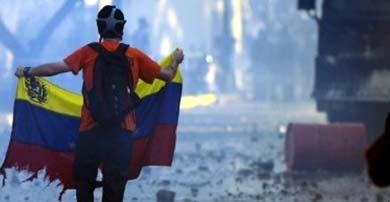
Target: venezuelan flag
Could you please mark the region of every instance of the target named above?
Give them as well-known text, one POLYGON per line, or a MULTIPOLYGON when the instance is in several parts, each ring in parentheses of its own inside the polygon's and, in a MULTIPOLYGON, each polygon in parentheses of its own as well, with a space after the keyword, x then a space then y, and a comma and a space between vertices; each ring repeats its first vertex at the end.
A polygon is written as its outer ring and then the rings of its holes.
MULTIPOLYGON (((45 169, 50 180, 59 179, 66 190, 75 187, 72 175, 72 164, 74 157, 73 153, 78 134, 78 130, 80 122, 81 108, 83 100, 81 95, 63 89, 42 78, 31 79, 19 78, 14 106, 14 118, 10 143, 1 171, 7 168, 15 167, 19 170, 27 170, 35 174, 41 169, 45 169)), ((178 121, 183 79, 179 70, 172 81, 167 83, 156 79, 151 85, 139 80, 136 91, 142 100, 136 110, 137 122, 137 129, 134 134, 135 138, 129 175, 129 179, 134 179, 138 177, 143 166, 154 165, 170 166, 172 162, 176 139, 176 129, 178 121)), ((159 63, 163 67, 167 67, 173 59, 172 54, 159 63)))

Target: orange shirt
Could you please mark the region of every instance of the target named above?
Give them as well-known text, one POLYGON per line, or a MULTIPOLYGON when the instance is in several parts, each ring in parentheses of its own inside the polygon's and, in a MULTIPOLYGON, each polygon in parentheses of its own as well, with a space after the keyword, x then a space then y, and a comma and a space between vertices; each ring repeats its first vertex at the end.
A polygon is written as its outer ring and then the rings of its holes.
MULTIPOLYGON (((70 68, 74 75, 78 74, 80 70, 82 70, 84 83, 87 89, 91 89, 93 80, 92 77, 94 65, 96 58, 98 54, 95 50, 86 45, 77 50, 64 59, 64 61, 70 68)), ((148 83, 152 83, 161 68, 160 66, 141 51, 135 48, 130 47, 127 51, 127 56, 132 59, 133 64, 131 68, 134 84, 135 87, 139 78, 143 80, 148 83)), ((90 112, 84 104, 82 107, 80 131, 85 131, 91 129, 97 125, 97 124, 93 119, 90 112)), ((134 131, 136 127, 136 122, 135 111, 133 110, 126 116, 122 123, 122 127, 127 130, 134 131)), ((106 40, 101 43, 106 50, 111 51, 115 51, 119 45, 119 41, 110 40, 106 40)))

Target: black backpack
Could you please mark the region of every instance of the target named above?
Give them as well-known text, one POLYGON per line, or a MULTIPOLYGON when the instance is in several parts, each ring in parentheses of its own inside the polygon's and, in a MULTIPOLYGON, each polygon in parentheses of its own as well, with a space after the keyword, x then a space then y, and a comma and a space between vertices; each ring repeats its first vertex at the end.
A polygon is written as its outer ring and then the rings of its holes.
POLYGON ((88 45, 90 47, 98 53, 94 66, 92 78, 92 89, 87 90, 84 83, 83 88, 83 93, 84 101, 94 120, 101 125, 112 125, 120 123, 129 111, 133 110, 139 102, 139 97, 134 93, 133 79, 131 71, 132 62, 131 59, 126 56, 126 52, 129 46, 121 43, 116 51, 111 52, 107 50, 99 43, 92 43, 88 45))

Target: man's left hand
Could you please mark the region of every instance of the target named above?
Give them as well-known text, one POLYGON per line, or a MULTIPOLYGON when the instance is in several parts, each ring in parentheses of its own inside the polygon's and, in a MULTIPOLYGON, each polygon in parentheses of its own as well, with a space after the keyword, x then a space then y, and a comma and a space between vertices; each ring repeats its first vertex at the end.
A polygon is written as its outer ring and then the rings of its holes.
POLYGON ((15 72, 14 75, 19 78, 24 76, 24 67, 19 66, 19 68, 18 66, 15 72))

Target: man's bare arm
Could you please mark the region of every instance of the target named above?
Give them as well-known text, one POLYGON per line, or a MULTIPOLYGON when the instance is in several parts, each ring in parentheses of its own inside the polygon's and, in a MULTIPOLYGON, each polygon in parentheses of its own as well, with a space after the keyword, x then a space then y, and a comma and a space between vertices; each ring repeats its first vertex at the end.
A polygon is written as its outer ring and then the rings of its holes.
POLYGON ((176 61, 174 61, 170 64, 171 65, 166 68, 161 69, 161 71, 157 73, 157 78, 164 81, 171 81, 173 79, 178 67, 178 65, 176 61))
POLYGON ((174 77, 176 73, 178 67, 182 62, 184 59, 184 55, 182 50, 181 49, 177 49, 174 53, 174 58, 171 64, 166 68, 161 69, 161 71, 157 73, 157 78, 164 81, 171 81, 174 77))
POLYGON ((62 73, 71 71, 70 67, 64 62, 62 61, 54 63, 49 63, 37 66, 37 67, 29 69, 30 70, 26 71, 25 67, 18 67, 15 73, 15 76, 20 77, 25 76, 25 74, 28 76, 51 76, 56 75, 62 73))

